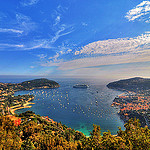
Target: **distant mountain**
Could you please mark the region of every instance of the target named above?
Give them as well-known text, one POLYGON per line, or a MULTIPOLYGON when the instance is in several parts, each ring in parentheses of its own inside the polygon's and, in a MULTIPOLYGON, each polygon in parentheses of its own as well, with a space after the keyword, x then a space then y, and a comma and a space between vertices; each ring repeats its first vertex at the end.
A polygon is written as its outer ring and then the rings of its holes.
POLYGON ((109 83, 107 86, 108 88, 122 90, 135 91, 133 92, 141 91, 150 90, 150 79, 146 78, 135 77, 135 78, 126 79, 113 82, 109 83))
POLYGON ((18 85, 21 85, 25 90, 29 89, 33 89, 46 88, 57 88, 61 86, 56 82, 52 80, 49 80, 45 78, 40 78, 42 79, 36 79, 23 82, 18 85))

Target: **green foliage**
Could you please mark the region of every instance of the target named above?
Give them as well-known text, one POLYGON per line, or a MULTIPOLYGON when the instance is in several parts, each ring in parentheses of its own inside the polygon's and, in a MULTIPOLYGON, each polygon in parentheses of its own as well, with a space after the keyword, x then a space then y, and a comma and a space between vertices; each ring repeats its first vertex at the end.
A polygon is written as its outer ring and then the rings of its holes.
POLYGON ((90 139, 90 143, 91 147, 95 148, 98 147, 99 143, 100 145, 101 137, 101 133, 100 135, 101 131, 100 126, 94 125, 93 123, 93 131, 89 134, 91 134, 90 139))
POLYGON ((35 148, 35 147, 31 140, 29 139, 26 140, 22 143, 21 150, 34 150, 35 148))
POLYGON ((18 115, 20 116, 18 117, 22 117, 29 118, 29 117, 34 115, 35 113, 31 111, 27 111, 18 115))
POLYGON ((19 115, 23 117, 21 118, 29 117, 23 120, 19 127, 14 126, 14 122, 7 116, 0 116, 0 149, 4 149, 9 150, 13 149, 18 150, 56 150, 77 150, 75 149, 82 150, 150 150, 150 131, 147 127, 143 128, 140 127, 139 120, 133 119, 130 120, 124 125, 126 129, 123 132, 120 127, 117 135, 111 135, 111 131, 105 132, 101 136, 101 131, 100 126, 93 125, 93 130, 90 137, 87 137, 82 133, 59 123, 53 122, 49 122, 45 120, 41 117, 31 112, 27 112, 23 115, 19 115), (31 120, 28 118, 32 118, 31 120))
POLYGON ((143 127, 145 128, 140 127, 140 125, 139 120, 133 119, 135 120, 131 119, 124 125, 126 129, 127 130, 123 131, 119 128, 119 130, 118 135, 122 138, 126 140, 125 144, 132 149, 136 150, 137 149, 150 149, 150 129, 149 131, 148 127, 143 127))
POLYGON ((6 116, 0 116, 0 149, 4 149, 9 150, 13 149, 18 150, 21 148, 22 141, 18 135, 18 131, 14 125, 14 122, 10 120, 10 118, 6 116))

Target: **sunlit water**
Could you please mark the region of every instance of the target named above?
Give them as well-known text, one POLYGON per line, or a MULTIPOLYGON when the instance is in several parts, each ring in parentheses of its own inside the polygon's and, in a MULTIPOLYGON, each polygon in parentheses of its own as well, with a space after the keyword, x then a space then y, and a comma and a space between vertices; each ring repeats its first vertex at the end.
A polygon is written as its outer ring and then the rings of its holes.
POLYGON ((118 130, 118 126, 119 126, 123 129, 124 129, 123 125, 123 121, 119 117, 115 108, 111 107, 111 104, 116 95, 121 94, 121 92, 119 91, 112 90, 107 88, 106 85, 102 85, 100 84, 102 83, 97 80, 92 81, 90 80, 84 80, 74 79, 66 80, 62 79, 64 80, 58 80, 56 81, 60 84, 60 88, 54 89, 46 89, 27 91, 20 91, 15 93, 15 95, 29 94, 33 94, 36 98, 32 101, 35 103, 31 108, 21 109, 14 112, 18 113, 24 112, 28 110, 34 111, 37 114, 39 114, 43 116, 48 116, 54 120, 54 121, 61 122, 69 127, 74 128, 74 129, 82 132, 86 135, 88 136, 90 132, 93 128, 93 124, 95 124, 100 125, 102 133, 108 130, 110 130, 112 134, 116 134, 118 130), (73 88, 73 84, 74 85, 78 83, 81 83, 88 84, 89 88, 85 89, 77 88, 73 88))

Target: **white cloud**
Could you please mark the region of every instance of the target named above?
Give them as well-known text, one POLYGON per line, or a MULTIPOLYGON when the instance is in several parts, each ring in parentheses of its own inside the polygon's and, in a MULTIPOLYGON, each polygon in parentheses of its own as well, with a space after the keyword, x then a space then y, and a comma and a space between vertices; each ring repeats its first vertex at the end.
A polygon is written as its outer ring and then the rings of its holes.
POLYGON ((150 19, 149 17, 150 13, 150 1, 144 1, 142 2, 134 8, 128 11, 125 17, 130 21, 138 20, 142 20, 148 23, 150 19))
POLYGON ((25 35, 26 34, 31 31, 34 30, 35 30, 36 26, 36 25, 31 19, 31 18, 23 14, 19 13, 16 14, 16 18, 18 25, 18 26, 23 32, 24 30, 25 35))
POLYGON ((0 43, 0 49, 7 48, 23 48, 24 46, 25 45, 12 44, 6 44, 0 43))
POLYGON ((27 43, 24 49, 27 50, 39 49, 40 48, 49 49, 54 48, 48 43, 50 42, 46 39, 40 39, 38 40, 32 41, 31 43, 27 43))
POLYGON ((12 48, 16 48, 18 49, 13 49, 10 51, 15 50, 16 51, 17 50, 22 51, 26 50, 30 50, 42 48, 49 49, 54 48, 50 46, 49 45, 49 44, 47 40, 43 39, 39 40, 36 40, 29 43, 23 44, 17 44, 19 45, 15 44, 10 44, 6 43, 8 44, 0 43, 0 48, 9 48, 14 47, 12 48))
POLYGON ((75 51, 75 55, 79 55, 80 53, 80 51, 75 51))
POLYGON ((22 30, 10 29, 0 28, 0 32, 13 33, 17 33, 22 34, 24 32, 22 30))
POLYGON ((40 0, 22 0, 24 1, 20 3, 24 6, 29 6, 37 4, 39 1, 40 0))
POLYGON ((69 53, 73 51, 70 49, 66 51, 69 53))
POLYGON ((47 58, 50 60, 48 63, 58 63, 60 61, 58 59, 61 53, 56 52, 56 53, 57 54, 52 57, 47 58))
POLYGON ((40 54, 36 56, 40 58, 40 59, 44 59, 48 56, 45 54, 40 54))
POLYGON ((58 5, 56 9, 55 9, 51 15, 54 20, 53 28, 54 27, 58 26, 59 28, 60 24, 60 23, 63 18, 63 14, 66 12, 67 8, 65 7, 60 6, 62 5, 58 5))
POLYGON ((81 26, 88 26, 88 24, 84 22, 80 23, 83 25, 81 26))
POLYGON ((61 20, 61 16, 59 15, 57 16, 56 16, 55 20, 55 24, 52 26, 55 26, 59 24, 61 20))
POLYGON ((129 63, 138 62, 143 62, 150 61, 150 54, 146 52, 143 55, 133 54, 118 55, 114 56, 103 56, 93 57, 77 59, 69 61, 63 62, 58 62, 60 63, 56 62, 56 63, 51 61, 46 63, 40 64, 43 66, 58 66, 59 71, 60 70, 64 70, 64 71, 82 68, 98 66, 106 65, 119 64, 129 63))
POLYGON ((31 50, 34 49, 43 48, 43 44, 41 42, 41 44, 29 47, 24 48, 27 50, 31 50))
MULTIPOLYGON (((62 45, 60 45, 57 47, 55 47, 54 43, 61 37, 71 33, 72 32, 73 32, 72 28, 69 27, 64 25, 64 26, 57 31, 56 31, 54 36, 49 39, 39 39, 24 43, 19 45, 6 43, 7 44, 1 43, 0 42, 1 47, 5 48, 10 47, 19 48, 21 49, 11 49, 14 50, 19 50, 19 51, 39 49, 45 49, 49 50, 52 49, 56 51, 60 54, 62 55, 65 54, 69 53, 73 50, 70 49, 70 45, 66 44, 63 41, 62 45)), ((0 28, 0 32, 2 31, 2 32, 6 31, 8 32, 12 32, 12 30, 2 30, 0 28)), ((22 31, 20 30, 14 31, 13 29, 13 32, 17 32, 21 33, 18 31, 22 31)))
POLYGON ((146 33, 134 38, 111 39, 107 40, 94 42, 89 44, 85 46, 80 50, 74 52, 74 55, 76 59, 69 61, 71 60, 60 60, 61 53, 56 54, 55 56, 50 58, 50 61, 45 62, 40 65, 45 66, 58 66, 58 69, 64 71, 72 70, 82 68, 98 66, 106 65, 119 64, 131 63, 138 62, 145 62, 150 61, 150 35, 148 31, 146 33), (84 58, 83 56, 84 53, 84 58))
POLYGON ((57 31, 56 32, 54 36, 49 39, 41 39, 35 40, 31 42, 26 44, 25 49, 28 50, 43 48, 44 49, 50 49, 57 50, 61 53, 63 54, 65 53, 63 52, 68 53, 72 51, 70 48, 70 45, 68 45, 64 43, 62 43, 62 45, 57 46, 59 47, 55 47, 54 43, 61 37, 71 33, 72 32, 73 32, 72 30, 65 32, 63 32, 67 29, 64 28, 62 29, 61 29, 57 31))
POLYGON ((30 66, 31 69, 34 69, 36 67, 34 66, 30 66))
POLYGON ((78 77, 84 77, 82 78, 90 77, 90 80, 93 76, 94 78, 105 79, 110 79, 111 82, 113 80, 111 79, 127 78, 137 76, 149 77, 150 75, 150 70, 149 72, 150 67, 143 64, 141 65, 143 66, 138 66, 138 64, 134 63, 132 64, 127 64, 122 67, 121 66, 121 65, 118 66, 112 65, 111 68, 109 66, 105 66, 104 70, 103 68, 96 67, 92 68, 82 68, 66 71, 68 72, 64 72, 64 76, 78 77))
POLYGON ((126 38, 112 39, 100 41, 94 42, 89 44, 85 46, 79 51, 75 51, 75 55, 83 54, 90 55, 94 55, 98 54, 105 55, 115 54, 124 53, 142 53, 143 51, 143 49, 149 49, 150 47, 150 33, 148 32, 146 32, 146 33, 134 38, 126 38))
POLYGON ((147 5, 150 4, 150 1, 145 1, 141 2, 138 6, 144 6, 146 3, 147 5))
POLYGON ((56 42, 60 37, 67 35, 73 32, 73 27, 72 26, 68 26, 64 24, 62 25, 61 25, 59 30, 56 31, 55 36, 51 39, 50 43, 52 43, 52 44, 56 42))

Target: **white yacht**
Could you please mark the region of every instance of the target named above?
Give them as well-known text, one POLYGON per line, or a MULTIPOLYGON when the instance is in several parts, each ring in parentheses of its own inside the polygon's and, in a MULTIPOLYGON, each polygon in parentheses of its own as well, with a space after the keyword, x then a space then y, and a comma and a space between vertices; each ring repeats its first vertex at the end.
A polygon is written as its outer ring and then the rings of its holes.
POLYGON ((72 87, 74 88, 88 88, 89 86, 85 84, 77 84, 72 87))

